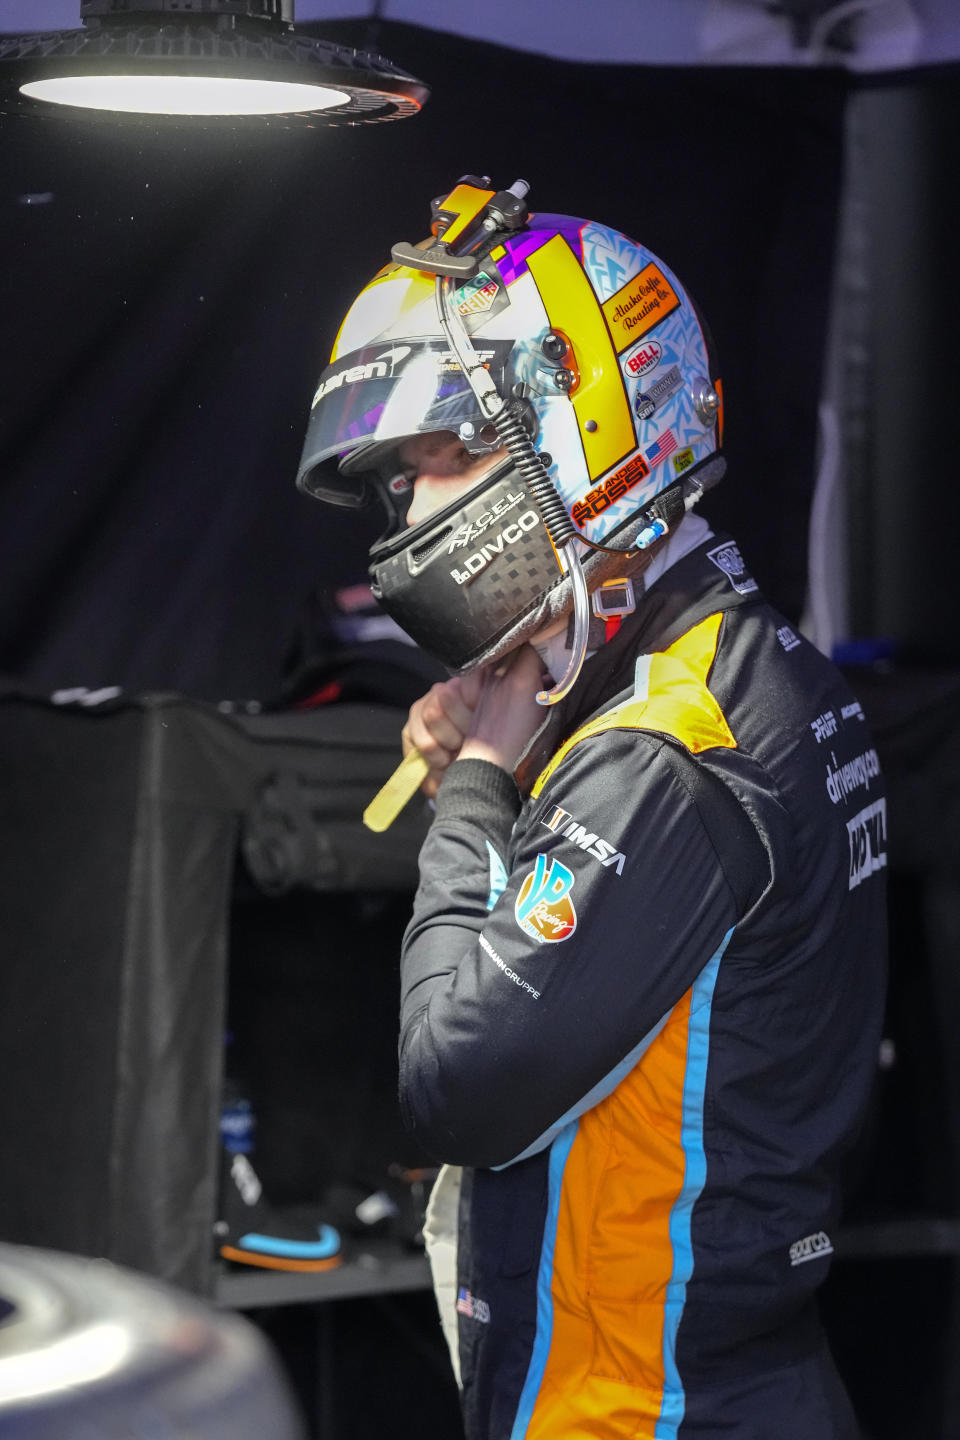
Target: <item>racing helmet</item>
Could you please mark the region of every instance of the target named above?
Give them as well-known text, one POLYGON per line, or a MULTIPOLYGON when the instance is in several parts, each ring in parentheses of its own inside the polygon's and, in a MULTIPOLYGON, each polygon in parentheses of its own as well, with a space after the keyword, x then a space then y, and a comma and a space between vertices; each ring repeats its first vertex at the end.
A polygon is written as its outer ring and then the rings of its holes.
POLYGON ((722 474, 722 387, 707 329, 688 293, 670 269, 645 247, 606 225, 560 214, 530 214, 524 180, 495 193, 485 177, 465 176, 449 194, 432 201, 432 234, 417 245, 398 243, 388 263, 359 294, 343 321, 314 396, 297 482, 303 491, 331 504, 355 507, 379 499, 388 525, 369 553, 374 596, 415 642, 457 673, 494 660, 557 618, 575 610, 577 623, 570 672, 544 703, 569 689, 587 646, 588 596, 628 573, 722 474), (471 456, 500 456, 472 487, 416 525, 405 522, 414 487, 397 454, 409 435, 452 431, 471 456))

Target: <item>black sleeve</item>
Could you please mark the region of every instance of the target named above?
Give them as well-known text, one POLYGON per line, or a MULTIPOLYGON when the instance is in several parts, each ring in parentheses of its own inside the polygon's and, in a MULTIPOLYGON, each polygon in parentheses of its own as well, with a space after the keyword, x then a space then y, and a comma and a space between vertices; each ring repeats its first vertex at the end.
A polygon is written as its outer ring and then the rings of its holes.
POLYGON ((644 732, 611 730, 582 741, 563 760, 536 801, 529 802, 507 847, 519 801, 509 776, 483 761, 456 762, 440 789, 435 819, 421 852, 421 881, 402 951, 401 1100, 407 1121, 428 1151, 446 1162, 488 1167, 508 1163, 538 1144, 562 1118, 594 1103, 639 1056, 661 1022, 728 938, 739 910, 694 795, 679 768, 662 757, 663 740, 644 732))

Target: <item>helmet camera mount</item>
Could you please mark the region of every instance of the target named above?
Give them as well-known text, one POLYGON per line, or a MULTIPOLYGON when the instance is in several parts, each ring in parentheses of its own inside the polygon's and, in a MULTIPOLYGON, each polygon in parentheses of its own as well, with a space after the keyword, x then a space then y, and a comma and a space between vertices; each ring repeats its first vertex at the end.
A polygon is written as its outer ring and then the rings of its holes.
POLYGON ((522 229, 530 215, 525 199, 530 186, 520 178, 501 193, 483 189, 488 177, 464 176, 449 195, 433 201, 432 241, 420 247, 401 242, 392 247, 392 257, 397 263, 434 274, 439 324, 483 415, 491 422, 532 495, 539 511, 562 573, 570 577, 574 604, 574 632, 567 669, 551 689, 538 692, 536 701, 543 706, 553 705, 569 693, 578 678, 587 650, 590 626, 590 602, 574 525, 524 426, 517 406, 503 397, 473 344, 455 300, 457 287, 479 271, 477 251, 501 232, 522 229))

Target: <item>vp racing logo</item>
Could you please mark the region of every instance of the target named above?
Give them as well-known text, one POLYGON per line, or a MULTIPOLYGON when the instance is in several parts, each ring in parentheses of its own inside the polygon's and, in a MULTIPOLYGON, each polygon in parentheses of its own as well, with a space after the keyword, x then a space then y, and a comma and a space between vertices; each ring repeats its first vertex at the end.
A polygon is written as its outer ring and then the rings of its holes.
POLYGON ((536 858, 534 869, 523 881, 515 903, 515 918, 522 931, 539 943, 556 943, 567 939, 576 928, 577 916, 570 894, 575 878, 573 872, 557 860, 540 853, 536 858))

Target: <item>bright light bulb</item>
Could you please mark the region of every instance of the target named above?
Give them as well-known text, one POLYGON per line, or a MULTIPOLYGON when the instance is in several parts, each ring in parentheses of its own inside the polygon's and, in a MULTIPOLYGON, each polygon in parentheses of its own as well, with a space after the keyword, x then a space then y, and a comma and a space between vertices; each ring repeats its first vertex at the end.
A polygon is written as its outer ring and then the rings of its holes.
POLYGON ((0 1359, 0 1402, 5 1410, 29 1398, 57 1396, 69 1387, 76 1387, 80 1394, 88 1387, 117 1374, 129 1363, 133 1347, 132 1325, 118 1320, 92 1323, 72 1334, 42 1344, 33 1352, 13 1353, 0 1359))
POLYGON ((85 75, 62 77, 30 82, 20 87, 23 94, 42 101, 85 108, 134 113, 177 115, 254 115, 287 114, 323 110, 349 102, 349 95, 337 89, 311 84, 232 78, 174 75, 85 75))

